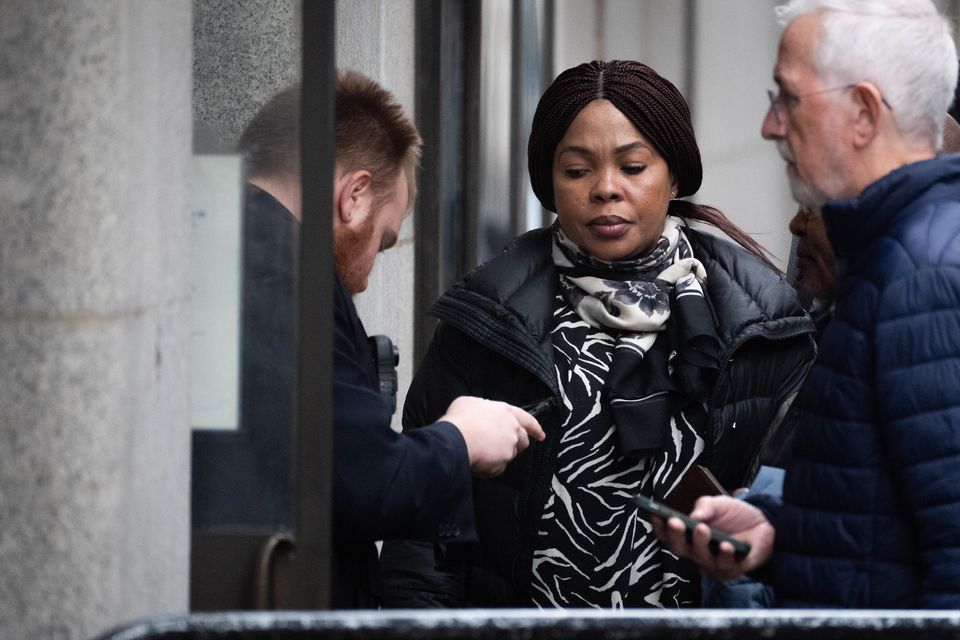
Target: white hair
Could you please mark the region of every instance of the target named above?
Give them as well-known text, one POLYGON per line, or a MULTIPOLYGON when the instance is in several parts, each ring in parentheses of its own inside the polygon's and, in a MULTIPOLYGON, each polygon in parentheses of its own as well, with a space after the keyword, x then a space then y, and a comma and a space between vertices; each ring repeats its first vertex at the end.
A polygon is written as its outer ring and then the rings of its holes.
POLYGON ((820 15, 822 28, 821 38, 811 63, 823 82, 832 85, 868 81, 875 85, 891 107, 899 130, 905 139, 913 143, 931 144, 936 151, 942 147, 943 122, 954 97, 958 73, 958 59, 951 26, 930 0, 793 0, 775 9, 777 18, 784 27, 800 15, 815 13, 820 15))

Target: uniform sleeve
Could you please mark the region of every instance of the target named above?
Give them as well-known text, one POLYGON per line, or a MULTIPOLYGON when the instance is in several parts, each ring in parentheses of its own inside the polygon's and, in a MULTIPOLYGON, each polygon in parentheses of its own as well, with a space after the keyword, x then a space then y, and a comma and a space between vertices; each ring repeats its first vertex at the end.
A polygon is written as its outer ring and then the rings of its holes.
POLYGON ((451 538, 469 540, 475 538, 470 468, 465 443, 458 430, 451 423, 439 422, 400 435, 390 428, 391 413, 379 393, 373 389, 358 361, 350 316, 352 304, 339 286, 335 296, 334 374, 334 454, 333 487, 334 531, 337 536, 361 536, 371 539, 404 538, 428 540, 451 538))
POLYGON ((922 566, 921 607, 946 609, 960 607, 960 267, 927 267, 913 271, 910 277, 892 284, 882 293, 874 344, 876 356, 878 419, 885 454, 893 468, 896 490, 909 510, 922 566))

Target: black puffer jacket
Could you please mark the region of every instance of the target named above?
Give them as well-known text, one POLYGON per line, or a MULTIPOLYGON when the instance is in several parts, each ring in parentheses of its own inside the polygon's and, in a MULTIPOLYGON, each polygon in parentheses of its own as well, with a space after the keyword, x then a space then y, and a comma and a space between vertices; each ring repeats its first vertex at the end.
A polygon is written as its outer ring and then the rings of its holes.
MULTIPOLYGON (((457 395, 475 395, 526 406, 549 399, 555 408, 560 404, 550 334, 558 277, 551 258, 552 235, 549 229, 539 229, 520 236, 498 257, 477 268, 442 297, 430 312, 442 321, 409 389, 403 415, 404 429, 434 422, 457 395)), ((801 383, 815 354, 814 325, 799 305, 794 292, 783 278, 734 243, 700 231, 686 230, 696 255, 707 271, 707 294, 716 317, 722 364, 709 404, 710 422, 706 450, 701 459, 728 489, 745 485, 755 471, 763 443, 801 383)), ((534 443, 495 480, 474 480, 478 544, 431 548, 411 543, 386 542, 381 558, 385 582, 385 605, 400 607, 449 606, 528 606, 533 535, 544 504, 557 453, 559 412, 550 409, 538 416, 548 438, 542 443, 534 443)))

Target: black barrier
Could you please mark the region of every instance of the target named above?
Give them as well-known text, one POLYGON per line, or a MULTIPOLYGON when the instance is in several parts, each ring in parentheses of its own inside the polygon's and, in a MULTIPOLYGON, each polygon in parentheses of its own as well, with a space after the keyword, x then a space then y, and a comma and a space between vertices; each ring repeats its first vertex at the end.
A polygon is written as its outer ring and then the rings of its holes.
POLYGON ((743 640, 847 640, 872 639, 923 640, 960 639, 960 611, 719 610, 645 611, 545 611, 515 610, 446 610, 414 611, 258 612, 203 614, 152 619, 129 624, 95 640, 358 640, 647 640, 660 639, 681 640, 704 639, 743 640))

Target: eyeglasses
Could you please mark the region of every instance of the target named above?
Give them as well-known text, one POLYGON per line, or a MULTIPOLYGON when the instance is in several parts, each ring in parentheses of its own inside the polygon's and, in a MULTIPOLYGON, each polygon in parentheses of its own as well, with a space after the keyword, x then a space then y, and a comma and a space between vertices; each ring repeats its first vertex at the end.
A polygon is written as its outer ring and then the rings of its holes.
MULTIPOLYGON (((857 86, 857 82, 846 85, 797 95, 782 92, 774 93, 774 91, 769 89, 766 91, 770 102, 770 109, 773 113, 778 127, 783 127, 787 120, 788 108, 788 101, 792 107, 797 104, 801 98, 816 95, 840 91, 850 90, 857 86)), ((892 107, 885 98, 881 95, 882 102, 890 111, 894 111, 892 107)))

